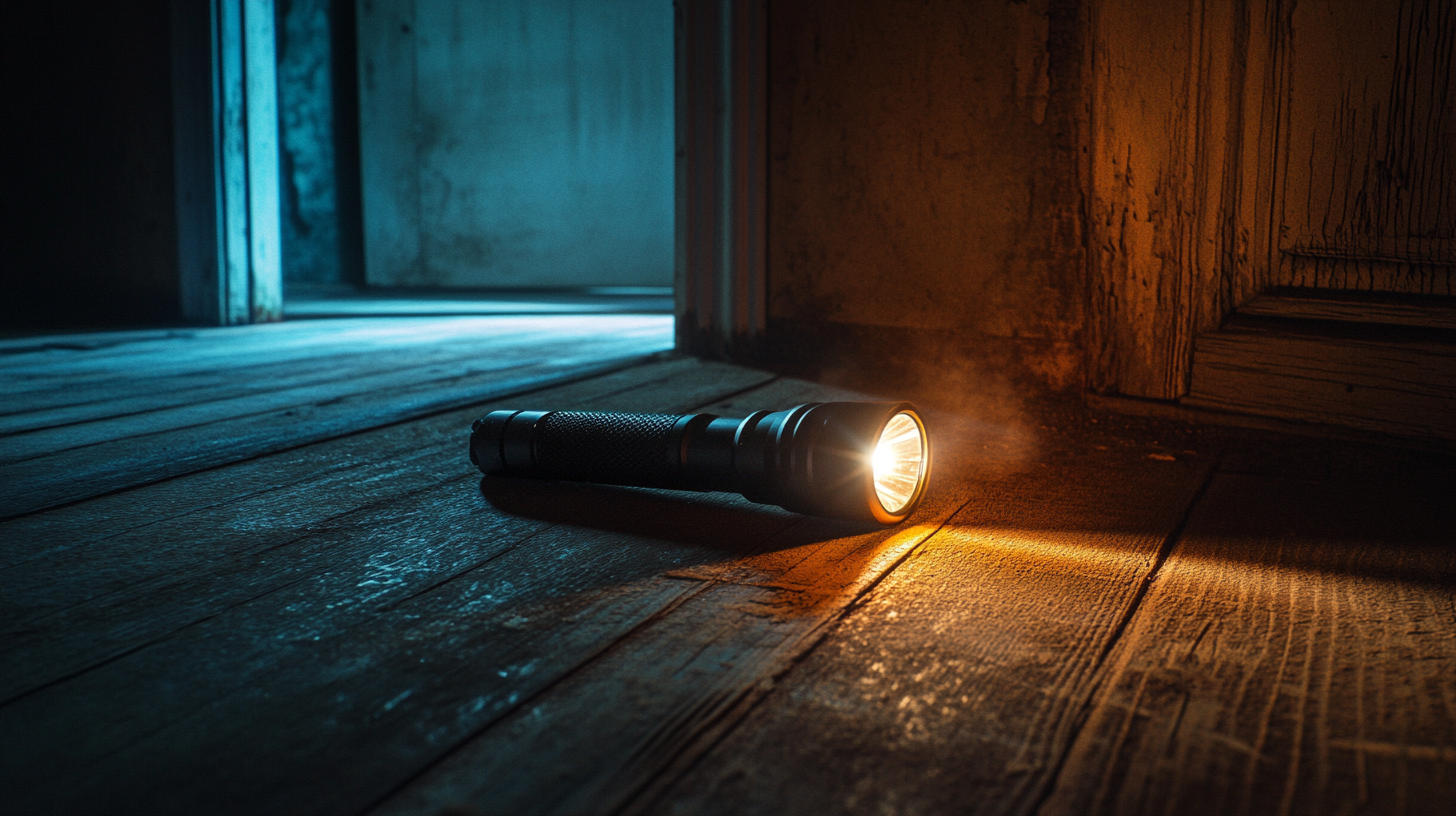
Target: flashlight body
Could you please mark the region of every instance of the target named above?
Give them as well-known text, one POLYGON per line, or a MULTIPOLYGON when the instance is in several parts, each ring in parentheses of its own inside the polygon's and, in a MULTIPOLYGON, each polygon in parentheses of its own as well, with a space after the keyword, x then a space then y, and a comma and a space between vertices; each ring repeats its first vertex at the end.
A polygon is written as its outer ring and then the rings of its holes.
POLYGON ((483 473, 678 490, 737 492, 754 502, 775 504, 796 512, 897 523, 912 511, 923 489, 924 478, 912 501, 895 513, 888 513, 875 497, 868 456, 890 416, 915 411, 908 403, 810 403, 779 412, 760 411, 742 419, 705 414, 669 415, 563 411, 495 411, 474 423, 470 447, 471 460, 483 473))

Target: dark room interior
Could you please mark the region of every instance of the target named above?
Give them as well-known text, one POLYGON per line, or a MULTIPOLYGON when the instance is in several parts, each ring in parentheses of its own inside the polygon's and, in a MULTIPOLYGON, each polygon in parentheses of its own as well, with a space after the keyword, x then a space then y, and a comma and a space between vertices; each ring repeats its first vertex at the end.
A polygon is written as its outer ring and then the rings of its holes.
POLYGON ((1448 814, 1456 782, 1456 1, 1432 0, 64 0, 0 5, 0 814, 1448 814))

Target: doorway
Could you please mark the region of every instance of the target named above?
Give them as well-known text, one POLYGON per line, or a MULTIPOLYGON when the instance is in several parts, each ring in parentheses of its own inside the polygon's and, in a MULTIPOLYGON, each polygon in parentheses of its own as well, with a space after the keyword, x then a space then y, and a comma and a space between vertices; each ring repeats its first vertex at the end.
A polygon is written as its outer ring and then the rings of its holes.
POLYGON ((467 0, 373 0, 356 5, 328 0, 293 0, 279 3, 280 125, 283 159, 286 310, 290 317, 369 312, 448 313, 509 310, 582 309, 671 311, 673 264, 673 10, 666 0, 471 2, 467 0), (351 259, 347 221, 359 225, 351 259), (321 138, 325 122, 334 123, 334 138, 321 138))

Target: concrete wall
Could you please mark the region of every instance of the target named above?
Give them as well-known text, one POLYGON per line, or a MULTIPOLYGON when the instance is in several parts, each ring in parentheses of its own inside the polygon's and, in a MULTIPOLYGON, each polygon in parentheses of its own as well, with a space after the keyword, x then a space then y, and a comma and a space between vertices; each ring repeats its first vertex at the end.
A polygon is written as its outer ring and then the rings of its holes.
POLYGON ((1051 0, 899 3, 804 0, 770 5, 769 354, 819 368, 920 367, 929 378, 980 370, 1061 388, 1081 384, 1086 273, 1079 185, 1081 26, 1076 4, 1051 0))
POLYGON ((494 0, 366 0, 360 5, 361 101, 366 268, 369 285, 502 286, 670 285, 673 259, 673 26, 670 0, 494 0))

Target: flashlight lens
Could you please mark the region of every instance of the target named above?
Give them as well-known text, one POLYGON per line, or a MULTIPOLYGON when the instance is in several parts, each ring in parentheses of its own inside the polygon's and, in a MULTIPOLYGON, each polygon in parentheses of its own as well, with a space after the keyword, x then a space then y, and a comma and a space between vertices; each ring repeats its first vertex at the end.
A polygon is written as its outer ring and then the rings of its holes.
POLYGON ((892 514, 900 512, 914 498, 924 470, 925 446, 920 424, 908 413, 901 412, 892 417, 881 434, 875 448, 872 461, 873 479, 878 500, 886 512, 892 514))

